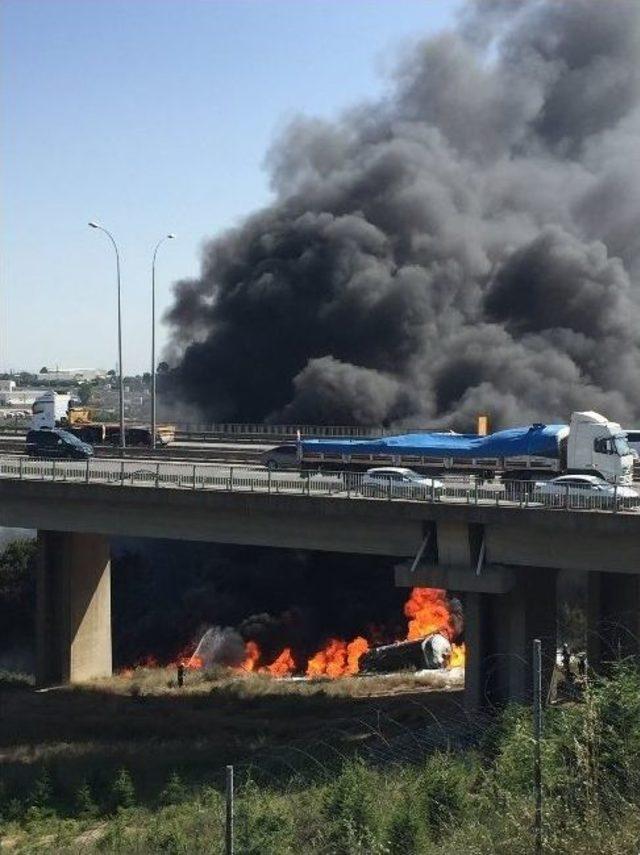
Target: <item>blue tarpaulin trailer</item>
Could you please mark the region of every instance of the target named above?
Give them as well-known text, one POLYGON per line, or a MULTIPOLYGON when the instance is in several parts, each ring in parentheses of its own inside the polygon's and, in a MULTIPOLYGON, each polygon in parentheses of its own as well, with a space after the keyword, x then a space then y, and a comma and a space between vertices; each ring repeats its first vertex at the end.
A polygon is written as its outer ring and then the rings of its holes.
POLYGON ((568 425, 553 425, 535 424, 528 426, 503 430, 487 436, 471 434, 439 433, 413 433, 368 440, 332 439, 303 439, 299 441, 299 452, 301 460, 319 455, 329 458, 360 456, 404 458, 409 457, 467 460, 526 458, 546 458, 557 461, 561 456, 560 443, 569 433, 568 425))

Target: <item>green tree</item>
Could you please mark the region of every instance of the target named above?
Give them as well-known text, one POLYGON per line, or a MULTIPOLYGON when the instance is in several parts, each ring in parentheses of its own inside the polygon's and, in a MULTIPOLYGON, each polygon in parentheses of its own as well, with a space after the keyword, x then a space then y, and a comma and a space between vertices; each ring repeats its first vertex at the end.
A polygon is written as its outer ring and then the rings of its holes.
POLYGON ((91 399, 92 394, 93 390, 92 385, 88 382, 82 382, 79 387, 78 392, 78 396, 80 403, 84 406, 88 405, 91 399))
POLYGON ((35 577, 37 546, 35 540, 18 540, 9 543, 0 555, 0 646, 4 646, 15 640, 26 640, 31 635, 35 602, 35 577))
POLYGON ((112 804, 115 809, 134 807, 136 800, 135 788, 130 775, 126 769, 121 768, 118 772, 112 786, 112 804))
POLYGON ((98 811, 98 807, 93 797, 91 788, 87 781, 83 781, 76 792, 76 806, 79 817, 91 817, 97 815, 98 811))

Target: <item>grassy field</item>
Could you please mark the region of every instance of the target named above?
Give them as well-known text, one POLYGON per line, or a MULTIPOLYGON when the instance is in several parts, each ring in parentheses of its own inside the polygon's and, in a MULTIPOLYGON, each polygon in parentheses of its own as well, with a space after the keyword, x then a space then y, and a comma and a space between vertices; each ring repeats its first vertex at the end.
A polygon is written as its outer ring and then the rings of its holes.
MULTIPOLYGON (((224 764, 234 763, 237 779, 236 852, 242 855, 419 855, 461 853, 523 855, 532 851, 532 742, 529 710, 512 708, 492 720, 467 720, 461 711, 459 691, 426 691, 410 676, 301 683, 258 676, 236 678, 222 672, 188 676, 188 686, 177 690, 173 672, 156 669, 85 687, 41 692, 5 681, 0 696, 0 852, 129 852, 222 853, 224 764)), ((636 855, 640 836, 640 678, 633 668, 621 668, 613 680, 591 686, 584 701, 547 710, 544 742, 545 852, 560 855, 636 855)))

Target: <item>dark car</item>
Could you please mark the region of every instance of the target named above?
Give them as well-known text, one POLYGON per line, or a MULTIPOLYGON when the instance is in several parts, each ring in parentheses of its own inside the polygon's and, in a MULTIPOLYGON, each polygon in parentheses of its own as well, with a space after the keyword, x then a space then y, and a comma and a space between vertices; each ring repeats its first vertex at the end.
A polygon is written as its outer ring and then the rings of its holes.
POLYGON ((261 459, 262 464, 271 470, 288 469, 298 469, 297 445, 293 444, 285 444, 277 446, 262 454, 261 459))
POLYGON ((86 459, 94 455, 92 446, 82 441, 67 431, 57 428, 28 431, 26 439, 26 449, 29 456, 50 459, 86 459))

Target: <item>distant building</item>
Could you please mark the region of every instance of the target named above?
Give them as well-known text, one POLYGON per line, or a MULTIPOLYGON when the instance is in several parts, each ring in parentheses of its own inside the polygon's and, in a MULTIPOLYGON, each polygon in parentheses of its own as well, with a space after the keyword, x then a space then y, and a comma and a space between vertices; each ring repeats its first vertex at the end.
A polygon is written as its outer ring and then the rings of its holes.
POLYGON ((52 383, 59 382, 68 382, 72 383, 89 382, 93 380, 106 378, 107 374, 107 369, 58 369, 54 371, 41 372, 38 376, 39 380, 52 383))
POLYGON ((0 393, 12 392, 16 387, 15 381, 11 380, 0 380, 0 393))
POLYGON ((14 384, 14 388, 5 390, 0 387, 0 406, 9 407, 25 407, 30 408, 38 396, 42 395, 42 389, 16 389, 14 384))

